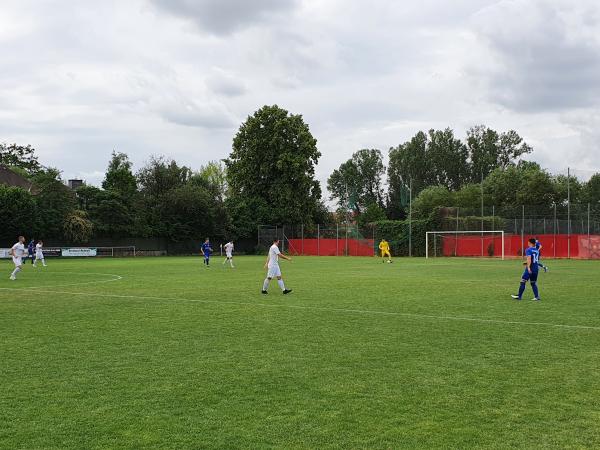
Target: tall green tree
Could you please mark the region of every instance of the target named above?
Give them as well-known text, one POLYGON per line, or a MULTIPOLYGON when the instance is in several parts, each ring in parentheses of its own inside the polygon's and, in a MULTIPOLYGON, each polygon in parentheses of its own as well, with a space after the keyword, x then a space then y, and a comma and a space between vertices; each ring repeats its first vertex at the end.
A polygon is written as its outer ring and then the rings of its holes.
POLYGON ((36 203, 33 195, 29 192, 23 189, 16 187, 11 187, 0 184, 0 223, 0 240, 7 245, 14 243, 18 235, 24 235, 28 237, 37 232, 32 219, 37 216, 36 203))
POLYGON ((339 168, 333 171, 328 180, 328 188, 331 200, 336 200, 341 207, 353 209, 357 213, 363 212, 371 203, 383 208, 384 204, 383 178, 385 170, 381 151, 376 149, 363 149, 354 153, 351 159, 341 164, 339 168))
POLYGON ((552 201, 558 205, 566 205, 570 199, 571 204, 579 203, 583 201, 584 193, 584 186, 577 177, 570 175, 561 175, 563 174, 552 177, 554 194, 552 197, 552 201))
POLYGON ((42 167, 38 160, 37 156, 35 154, 35 149, 31 145, 23 146, 15 143, 11 144, 0 143, 0 164, 13 168, 23 169, 28 175, 33 175, 42 169, 42 167))
POLYGON ((126 154, 121 152, 117 153, 113 151, 111 157, 102 185, 103 189, 114 192, 118 194, 125 199, 131 199, 135 194, 137 190, 137 183, 136 178, 132 171, 132 164, 126 154))
POLYGON ((45 238, 61 238, 63 235, 63 225, 68 215, 75 209, 77 202, 74 192, 63 183, 59 170, 53 168, 49 168, 36 173, 32 178, 37 194, 35 198, 37 206, 36 225, 45 238))
POLYGON ((211 161, 204 165, 194 174, 194 178, 203 180, 205 185, 211 190, 219 201, 223 202, 227 196, 227 183, 225 167, 218 161, 211 161))
POLYGON ((88 218, 93 224, 93 230, 95 235, 104 237, 117 236, 134 236, 140 233, 134 227, 134 223, 136 219, 136 212, 140 212, 141 208, 134 208, 132 202, 125 199, 117 192, 110 190, 103 190, 93 186, 88 186, 84 185, 77 189, 76 193, 80 209, 86 213, 88 218))
POLYGON ((430 162, 430 181, 431 185, 438 185, 447 187, 450 190, 456 190, 460 189, 462 185, 468 181, 470 174, 468 160, 468 152, 466 146, 458 139, 454 135, 454 133, 449 127, 444 130, 430 130, 426 156, 430 162))
POLYGON ((403 192, 412 180, 413 194, 417 194, 426 187, 432 184, 431 177, 431 161, 427 156, 428 137, 426 133, 419 131, 408 141, 395 147, 390 148, 389 153, 388 178, 389 193, 390 201, 394 203, 399 202, 403 192))
POLYGON ((361 192, 363 187, 361 182, 359 169, 353 158, 341 164, 339 168, 334 170, 328 179, 327 184, 331 200, 336 200, 341 211, 353 210, 356 214, 360 213, 361 206, 366 206, 359 197, 359 192, 361 192))
POLYGON ((535 163, 521 161, 519 164, 493 170, 483 182, 483 187, 486 198, 486 204, 491 204, 496 206, 514 208, 522 205, 531 206, 550 206, 556 199, 555 187, 551 175, 535 163))
POLYGON ((409 141, 389 150, 388 182, 392 196, 412 179, 413 187, 413 193, 416 195, 426 187, 436 185, 444 186, 451 190, 457 190, 469 179, 470 173, 467 147, 456 137, 451 129, 447 128, 443 130, 431 130, 427 133, 419 132, 409 141))
POLYGON ((408 188, 412 181, 412 194, 414 199, 423 189, 432 186, 443 186, 450 190, 457 190, 470 179, 470 168, 467 147, 456 137, 451 129, 447 128, 443 130, 431 130, 427 133, 419 131, 411 140, 390 149, 389 154, 388 179, 388 209, 391 217, 403 217, 399 210, 407 207, 408 188))
POLYGON ((521 156, 531 153, 533 150, 531 146, 524 142, 523 138, 519 136, 517 132, 513 130, 509 130, 508 132, 500 133, 483 125, 478 125, 468 129, 467 134, 466 144, 471 167, 471 181, 475 182, 479 182, 497 168, 501 169, 505 169, 512 165, 514 165, 521 156))
POLYGON ((173 190, 184 187, 190 180, 192 172, 187 166, 179 166, 176 161, 162 157, 152 157, 148 163, 137 172, 137 180, 140 188, 141 204, 141 212, 143 220, 149 227, 153 235, 158 236, 169 236, 173 234, 173 229, 168 226, 174 222, 168 215, 170 210, 165 210, 165 204, 164 200, 169 194, 173 190))
POLYGON ((600 173, 596 173, 584 184, 582 192, 581 198, 584 203, 590 203, 591 207, 596 211, 600 211, 600 173))
POLYGON ((245 204, 249 204, 255 199, 268 206, 267 210, 259 209, 257 219, 264 223, 309 223, 313 222, 320 207, 321 193, 319 182, 315 178, 315 167, 321 155, 317 148, 317 143, 301 115, 292 114, 276 105, 261 107, 241 125, 233 141, 232 151, 225 163, 227 171, 227 180, 232 198, 245 204))

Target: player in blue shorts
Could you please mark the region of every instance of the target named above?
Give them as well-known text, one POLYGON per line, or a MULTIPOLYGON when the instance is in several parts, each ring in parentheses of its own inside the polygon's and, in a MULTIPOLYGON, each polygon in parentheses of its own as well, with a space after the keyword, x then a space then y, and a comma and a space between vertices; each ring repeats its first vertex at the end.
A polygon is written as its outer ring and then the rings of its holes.
POLYGON ((210 243, 209 238, 206 238, 205 242, 202 244, 201 249, 202 253, 204 257, 204 263, 208 268, 209 264, 210 256, 212 252, 212 248, 210 247, 210 243))
POLYGON ((538 256, 538 264, 540 268, 541 266, 545 273, 546 272, 549 270, 548 266, 546 266, 542 263, 540 259, 541 257, 541 250, 543 246, 542 245, 540 241, 536 238, 536 244, 535 246, 538 251, 539 255, 538 256))
POLYGON ((527 281, 529 281, 534 294, 533 300, 538 301, 540 300, 537 284, 538 272, 539 268, 538 264, 539 260, 539 252, 536 247, 536 238, 532 238, 528 240, 528 247, 525 253, 527 258, 526 263, 526 268, 523 273, 521 283, 520 283, 518 295, 511 295, 512 299, 521 300, 526 286, 527 281))

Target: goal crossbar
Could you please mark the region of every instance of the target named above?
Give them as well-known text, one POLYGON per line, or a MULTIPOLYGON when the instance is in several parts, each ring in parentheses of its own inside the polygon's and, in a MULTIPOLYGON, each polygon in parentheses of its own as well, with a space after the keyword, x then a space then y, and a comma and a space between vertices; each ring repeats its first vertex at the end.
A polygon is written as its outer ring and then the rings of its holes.
POLYGON ((504 260, 505 258, 505 246, 504 231, 500 230, 470 230, 468 231, 430 231, 426 232, 426 250, 425 255, 428 260, 429 256, 429 243, 430 235, 452 235, 456 236, 461 235, 480 235, 483 239, 483 235, 486 234, 501 235, 501 246, 502 250, 501 255, 501 259, 504 260))

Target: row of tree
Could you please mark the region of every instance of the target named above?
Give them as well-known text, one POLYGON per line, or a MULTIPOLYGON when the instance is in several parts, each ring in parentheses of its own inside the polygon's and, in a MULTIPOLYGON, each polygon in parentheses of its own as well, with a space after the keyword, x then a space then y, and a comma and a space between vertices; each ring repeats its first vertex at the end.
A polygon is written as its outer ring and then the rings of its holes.
POLYGON ((389 149, 389 166, 384 167, 382 151, 375 149, 361 149, 331 174, 328 180, 328 187, 332 200, 336 201, 342 210, 352 210, 359 221, 368 222, 384 219, 402 219, 406 217, 409 198, 412 194, 415 217, 425 217, 437 207, 457 206, 464 208, 479 208, 483 200, 484 205, 504 208, 520 205, 553 207, 566 204, 568 195, 572 203, 589 203, 600 212, 600 173, 583 183, 573 176, 553 175, 535 163, 520 159, 533 151, 514 130, 499 133, 484 126, 477 126, 468 130, 465 142, 457 139, 451 129, 418 132, 409 141, 389 149), (383 189, 387 174, 387 192, 383 189))
POLYGON ((553 176, 538 165, 520 159, 533 151, 514 130, 500 133, 483 126, 471 127, 464 142, 457 138, 451 129, 418 132, 409 141, 389 149, 389 164, 385 168, 382 151, 375 149, 361 149, 331 174, 327 184, 331 197, 340 206, 336 213, 329 212, 322 199, 321 187, 315 177, 315 168, 321 155, 308 126, 300 115, 295 115, 277 106, 265 106, 246 119, 233 139, 232 151, 224 163, 210 162, 196 171, 165 157, 154 157, 135 173, 126 153, 113 153, 100 187, 85 185, 73 191, 65 186, 57 169, 42 167, 30 146, 0 145, 0 162, 28 178, 35 185, 31 192, 18 188, 0 187, 0 229, 4 240, 18 233, 84 242, 93 237, 160 237, 175 241, 201 238, 207 235, 225 238, 253 237, 259 224, 327 223, 336 220, 356 220, 360 223, 405 218, 410 196, 416 217, 426 217, 438 206, 479 207, 483 195, 484 204, 500 206, 561 204, 565 202, 568 181, 572 201, 589 202, 600 210, 600 174, 583 184, 573 177, 553 176))

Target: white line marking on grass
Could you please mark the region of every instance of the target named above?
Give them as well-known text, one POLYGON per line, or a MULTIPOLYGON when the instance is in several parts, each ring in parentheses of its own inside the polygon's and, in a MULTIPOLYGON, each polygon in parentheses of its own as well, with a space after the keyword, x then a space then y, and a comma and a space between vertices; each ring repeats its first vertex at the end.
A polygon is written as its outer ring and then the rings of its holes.
MULTIPOLYGON (((114 274, 98 273, 94 273, 86 272, 88 273, 74 272, 60 272, 60 274, 73 275, 90 275, 109 276, 113 278, 106 280, 99 280, 86 282, 70 283, 54 285, 52 287, 79 286, 85 285, 107 283, 121 280, 123 277, 119 275, 114 274)), ((48 288, 48 286, 25 286, 27 287, 15 288, 0 288, 0 289, 11 290, 22 290, 41 289, 48 288)))
MULTIPOLYGON (((281 304, 270 304, 251 302, 241 302, 195 299, 176 297, 166 297, 150 296, 130 295, 89 292, 47 291, 40 291, 46 293, 80 296, 149 300, 177 301, 210 304, 223 304, 241 306, 252 306, 294 309, 352 314, 379 315, 428 319, 438 320, 461 321, 507 325, 517 325, 542 326, 558 328, 588 330, 600 331, 600 326, 574 325, 543 322, 509 321, 505 320, 480 318, 459 316, 446 316, 412 313, 407 313, 388 311, 321 307, 297 305, 281 304)), ((10 288, 0 288, 2 290, 17 291, 22 289, 10 288)))

